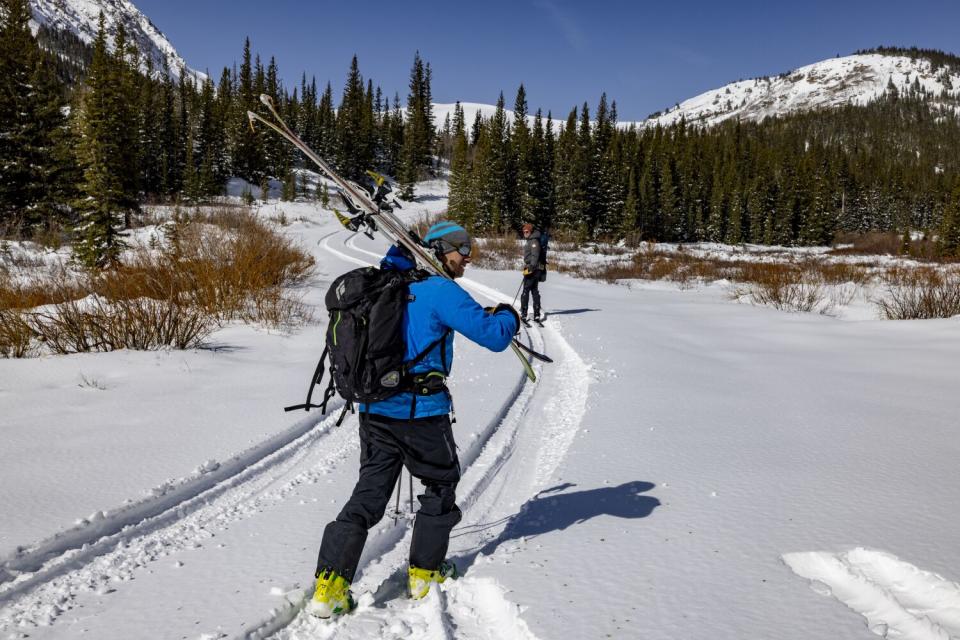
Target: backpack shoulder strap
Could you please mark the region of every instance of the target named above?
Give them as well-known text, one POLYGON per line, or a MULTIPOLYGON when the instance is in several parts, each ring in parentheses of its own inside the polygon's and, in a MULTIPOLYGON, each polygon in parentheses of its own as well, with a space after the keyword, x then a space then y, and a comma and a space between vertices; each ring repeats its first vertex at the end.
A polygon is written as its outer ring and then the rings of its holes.
MULTIPOLYGON (((438 339, 430 343, 427 347, 411 360, 405 363, 405 368, 407 371, 415 365, 422 361, 429 353, 439 345, 442 347, 445 353, 445 343, 447 338, 453 330, 448 328, 438 339)), ((444 368, 446 368, 445 357, 444 359, 444 368)))

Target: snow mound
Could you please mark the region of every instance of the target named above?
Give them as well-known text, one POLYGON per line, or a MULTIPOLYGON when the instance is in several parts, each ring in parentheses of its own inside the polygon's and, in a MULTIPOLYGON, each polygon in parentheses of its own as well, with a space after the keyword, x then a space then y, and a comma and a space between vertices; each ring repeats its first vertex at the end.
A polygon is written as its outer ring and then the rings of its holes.
POLYGON ((783 556, 784 562, 797 574, 812 581, 811 588, 820 595, 833 596, 864 617, 871 632, 882 637, 910 640, 949 640, 960 636, 960 585, 931 572, 925 571, 888 553, 860 548, 843 553, 815 552, 788 553, 783 556))

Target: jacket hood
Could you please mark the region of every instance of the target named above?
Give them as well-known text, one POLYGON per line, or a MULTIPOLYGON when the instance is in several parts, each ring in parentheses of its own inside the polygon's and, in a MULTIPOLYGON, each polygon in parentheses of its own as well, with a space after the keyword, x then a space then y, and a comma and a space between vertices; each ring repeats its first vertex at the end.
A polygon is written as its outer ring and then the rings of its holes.
POLYGON ((384 270, 406 271, 415 268, 415 263, 408 253, 398 245, 392 245, 381 261, 380 268, 384 270))

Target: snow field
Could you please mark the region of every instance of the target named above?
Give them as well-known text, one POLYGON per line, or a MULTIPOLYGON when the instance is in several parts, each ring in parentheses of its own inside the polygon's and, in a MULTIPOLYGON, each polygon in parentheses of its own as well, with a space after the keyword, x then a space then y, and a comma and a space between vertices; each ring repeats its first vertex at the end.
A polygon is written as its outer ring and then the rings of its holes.
MULTIPOLYGON (((415 604, 403 598, 409 521, 405 480, 399 524, 387 519, 371 533, 357 585, 361 605, 356 614, 327 625, 301 615, 323 526, 334 517, 357 479, 355 417, 336 430, 323 419, 290 441, 299 421, 279 408, 301 400, 322 340, 322 322, 287 335, 231 325, 214 334, 215 349, 184 352, 86 354, 0 363, 0 476, 4 517, 0 540, 5 561, 21 546, 35 557, 0 583, 0 638, 381 638, 640 638, 669 639, 954 637, 959 557, 955 537, 960 488, 952 481, 960 448, 955 425, 955 390, 960 382, 958 320, 854 322, 735 304, 721 283, 681 289, 671 282, 607 284, 552 273, 542 288, 548 323, 525 337, 557 361, 539 367, 540 382, 527 385, 512 354, 492 354, 458 339, 452 384, 459 418, 454 429, 465 471, 458 500, 466 513, 451 542, 450 555, 466 573, 415 604), (203 488, 183 488, 228 466, 239 452, 252 454, 252 466, 203 488), (168 510, 121 527, 114 515, 171 496, 168 510), (68 530, 79 515, 104 513, 79 524, 81 546, 67 549, 51 532, 68 530), (253 454, 275 435, 282 441, 273 453, 253 454), (97 539, 96 520, 120 530, 97 539), (830 554, 798 554, 796 549, 828 549, 830 554), (51 555, 33 552, 41 543, 52 543, 51 555)), ((333 275, 380 257, 385 245, 341 232, 314 204, 261 205, 259 216, 287 218, 284 232, 300 238, 317 259, 320 274, 305 299, 317 305, 333 275)), ((498 302, 517 290, 517 272, 470 270, 464 286, 476 297, 498 302)), ((443 211, 446 193, 440 184, 403 216, 443 211)))

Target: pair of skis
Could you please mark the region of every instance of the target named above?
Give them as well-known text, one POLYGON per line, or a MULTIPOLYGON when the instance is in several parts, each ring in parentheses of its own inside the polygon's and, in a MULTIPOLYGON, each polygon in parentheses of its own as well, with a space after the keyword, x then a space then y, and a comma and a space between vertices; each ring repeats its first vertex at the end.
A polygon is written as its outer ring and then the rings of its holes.
MULTIPOLYGON (((339 220, 347 229, 356 232, 360 231, 371 237, 373 233, 380 232, 390 241, 407 249, 423 267, 432 273, 452 280, 432 253, 425 248, 421 240, 413 230, 409 230, 393 212, 391 206, 399 206, 384 177, 371 171, 367 172, 375 183, 369 191, 357 184, 342 177, 322 158, 301 140, 288 126, 278 113, 270 96, 262 94, 259 99, 271 113, 275 123, 252 111, 247 112, 250 125, 254 130, 254 122, 258 121, 267 126, 296 147, 320 168, 339 188, 344 201, 355 215, 351 218, 336 212, 339 220)), ((553 362, 550 358, 535 351, 515 338, 510 345, 523 366, 527 377, 532 381, 536 381, 536 375, 524 352, 537 359, 547 362, 553 362)))

